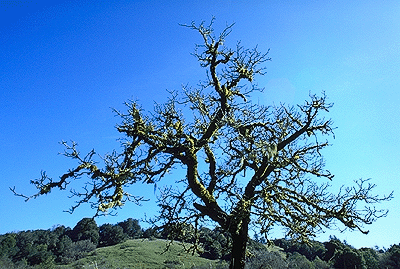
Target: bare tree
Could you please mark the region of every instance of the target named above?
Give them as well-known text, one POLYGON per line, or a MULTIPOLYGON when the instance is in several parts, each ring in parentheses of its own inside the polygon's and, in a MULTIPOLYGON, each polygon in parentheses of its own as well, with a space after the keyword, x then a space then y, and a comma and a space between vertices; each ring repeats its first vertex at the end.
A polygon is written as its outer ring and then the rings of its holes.
POLYGON ((355 186, 343 188, 335 195, 328 191, 328 183, 334 176, 325 169, 321 150, 329 145, 325 137, 333 135, 332 121, 319 115, 328 112, 332 105, 328 103, 325 94, 318 96, 312 95, 302 106, 268 106, 252 103, 249 98, 258 88, 253 82, 256 75, 264 75, 265 71, 263 64, 270 60, 267 53, 260 52, 258 48, 246 49, 239 42, 233 50, 225 45, 225 40, 230 33, 233 25, 227 26, 220 35, 214 35, 212 20, 209 25, 192 23, 185 26, 198 32, 202 38, 202 45, 196 45, 195 56, 207 73, 207 79, 196 88, 184 87, 182 92, 171 92, 167 102, 156 106, 152 113, 145 113, 135 101, 126 102, 127 112, 117 112, 123 121, 116 128, 123 136, 121 153, 115 151, 101 158, 104 164, 100 168, 93 158, 98 155, 93 151, 82 157, 75 144, 63 143, 66 149, 64 155, 77 161, 78 165, 54 181, 43 172, 40 179, 31 181, 38 188, 38 193, 26 199, 49 193, 52 188, 66 189, 68 184, 83 176, 89 178, 82 192, 72 191, 78 199, 71 212, 84 203, 90 203, 99 215, 122 206, 128 201, 139 203, 145 198, 127 193, 126 187, 139 182, 158 184, 164 178, 173 176, 174 169, 184 169, 186 176, 177 180, 176 185, 161 189, 159 199, 160 211, 156 219, 169 227, 174 227, 177 236, 188 223, 196 227, 206 219, 210 219, 230 234, 232 239, 231 268, 244 268, 249 225, 253 225, 266 235, 274 225, 286 228, 287 235, 305 242, 322 229, 341 223, 343 228, 357 229, 364 233, 363 224, 369 224, 388 213, 384 210, 377 210, 373 204, 390 199, 392 195, 380 197, 370 193, 375 186, 364 180, 355 181, 355 186))

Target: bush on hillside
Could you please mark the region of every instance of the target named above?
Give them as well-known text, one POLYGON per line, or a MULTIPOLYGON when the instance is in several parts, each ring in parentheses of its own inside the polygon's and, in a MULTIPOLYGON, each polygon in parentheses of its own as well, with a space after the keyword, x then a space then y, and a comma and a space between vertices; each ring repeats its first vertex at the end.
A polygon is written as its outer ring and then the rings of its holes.
POLYGON ((80 241, 74 242, 68 247, 59 259, 60 263, 64 264, 68 264, 75 261, 85 257, 91 252, 95 250, 96 249, 96 245, 88 239, 80 241))
POLYGON ((123 228, 118 225, 104 224, 103 225, 99 227, 99 246, 102 247, 115 245, 126 241, 127 240, 127 236, 124 232, 123 228))
POLYGON ((308 260, 312 261, 317 257, 323 259, 325 255, 326 250, 325 245, 321 243, 316 241, 310 241, 309 244, 303 243, 301 243, 295 240, 289 239, 291 240, 285 239, 276 239, 273 241, 275 245, 283 249, 285 252, 294 253, 296 252, 305 256, 308 260))
POLYGON ((232 243, 230 237, 230 235, 218 227, 213 230, 211 230, 205 227, 202 227, 199 232, 200 236, 199 240, 203 247, 204 251, 201 255, 202 257, 210 259, 219 259, 228 260, 230 253, 230 248, 232 243))
POLYGON ((83 218, 83 219, 79 221, 73 229, 73 230, 68 233, 68 236, 75 242, 85 240, 89 240, 97 246, 99 242, 99 229, 94 219, 92 218, 83 218))
MULTIPOLYGON (((361 248, 359 251, 365 260, 366 266, 369 269, 377 269, 383 268, 381 267, 380 264, 380 257, 377 251, 373 249, 369 248, 361 248)), ((386 267, 382 267, 384 268, 386 268, 386 267)))
POLYGON ((366 262, 361 252, 353 247, 349 245, 344 241, 344 243, 335 237, 334 237, 324 244, 327 250, 325 254, 325 260, 330 260, 334 268, 351 268, 362 269, 366 268, 366 262))
POLYGON ((309 269, 317 269, 314 264, 303 255, 298 253, 299 252, 294 252, 288 256, 287 260, 286 260, 288 264, 288 268, 309 269))
POLYGON ((266 250, 260 251, 262 250, 259 250, 254 252, 252 256, 246 261, 246 264, 245 269, 251 269, 255 268, 260 269, 286 269, 288 268, 288 264, 282 256, 277 252, 270 252, 266 250))
POLYGON ((381 268, 386 268, 391 269, 400 268, 400 244, 398 245, 394 245, 389 248, 382 256, 380 263, 381 268))
POLYGON ((130 218, 128 218, 128 219, 122 222, 117 223, 121 228, 122 226, 123 231, 128 237, 132 239, 141 238, 143 235, 143 231, 140 225, 138 220, 130 218))

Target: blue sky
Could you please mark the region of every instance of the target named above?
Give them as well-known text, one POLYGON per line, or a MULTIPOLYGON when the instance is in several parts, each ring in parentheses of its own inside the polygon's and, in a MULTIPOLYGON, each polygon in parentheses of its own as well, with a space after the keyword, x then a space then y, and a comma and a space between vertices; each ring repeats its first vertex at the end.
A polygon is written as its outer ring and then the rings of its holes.
MULTIPOLYGON (((95 214, 87 207, 81 207, 73 214, 63 213, 74 203, 67 192, 53 191, 50 195, 26 202, 22 198, 13 196, 8 187, 16 186, 18 192, 33 193, 35 188, 28 183, 30 179, 38 178, 42 169, 55 179, 75 164, 57 153, 64 149, 57 143, 63 140, 73 140, 78 142, 81 153, 95 148, 101 155, 119 146, 116 140, 119 136, 114 127, 119 121, 110 108, 124 109, 123 102, 129 99, 138 99, 145 109, 152 109, 154 101, 161 102, 166 98, 166 90, 179 90, 182 84, 194 85, 204 78, 204 72, 190 53, 201 39, 195 32, 177 25, 216 17, 215 30, 220 30, 228 23, 237 23, 227 41, 234 45, 238 39, 247 47, 258 45, 261 51, 270 49, 271 62, 266 63, 267 75, 258 78, 258 83, 266 89, 263 94, 257 96, 259 102, 265 104, 284 102, 291 104, 303 103, 309 94, 324 91, 335 105, 329 114, 337 127, 331 147, 324 151, 327 168, 335 174, 333 189, 350 184, 358 178, 369 178, 377 184, 376 194, 387 194, 394 190, 395 199, 380 206, 390 209, 389 216, 368 227, 370 234, 366 236, 358 232, 327 231, 316 238, 324 242, 330 235, 336 235, 356 247, 386 247, 400 243, 399 219, 400 161, 399 125, 400 107, 400 2, 396 0, 366 1, 337 0, 333 1, 237 1, 104 1, 1 1, 0 6, 0 145, 1 149, 0 162, 0 234, 13 231, 50 228, 57 223, 72 227, 81 219, 95 214)), ((97 223, 115 223, 131 217, 138 218, 155 213, 153 187, 140 184, 132 191, 148 195, 151 201, 142 206, 128 205, 115 217, 96 218, 97 223)))

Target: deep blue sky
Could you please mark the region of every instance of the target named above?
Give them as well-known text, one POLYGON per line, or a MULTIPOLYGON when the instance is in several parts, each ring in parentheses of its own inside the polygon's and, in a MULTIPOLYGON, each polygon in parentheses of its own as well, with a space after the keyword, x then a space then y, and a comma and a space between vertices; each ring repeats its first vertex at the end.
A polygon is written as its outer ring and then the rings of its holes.
MULTIPOLYGON (((33 193, 34 189, 29 180, 39 177, 42 169, 55 179, 75 164, 57 153, 64 149, 57 143, 64 139, 78 141, 82 153, 94 148, 102 155, 118 146, 118 132, 113 128, 119 121, 110 108, 124 109, 123 102, 129 99, 138 99, 145 109, 153 109, 153 101, 162 102, 166 97, 166 90, 179 90, 182 83, 194 85, 204 78, 204 73, 192 55, 194 44, 201 42, 201 36, 177 24, 216 18, 215 29, 220 30, 228 23, 236 23, 227 43, 234 44, 238 39, 248 48, 258 44, 260 51, 270 49, 271 62, 266 63, 268 73, 257 82, 267 90, 258 97, 259 102, 266 104, 285 102, 291 104, 302 103, 309 94, 324 91, 335 105, 330 114, 337 127, 336 138, 331 140, 333 145, 324 151, 327 168, 336 175, 332 183, 335 188, 359 178, 371 178, 379 195, 395 190, 395 199, 382 205, 390 210, 388 217, 369 226, 370 234, 366 236, 356 232, 327 231, 317 239, 324 241, 333 233, 357 247, 389 246, 400 243, 399 212, 400 145, 398 141, 400 130, 400 2, 396 0, 356 1, 341 0, 329 1, 292 0, 256 1, 98 1, 1 1, 0 6, 0 176, 0 234, 13 231, 50 228, 57 223, 72 227, 81 219, 95 214, 87 207, 82 207, 72 215, 62 212, 74 204, 66 192, 53 191, 50 195, 25 203, 22 198, 13 196, 7 187, 16 186, 18 192, 33 193)), ((134 191, 148 195, 151 201, 143 206, 128 205, 115 217, 97 218, 98 224, 113 223, 130 218, 142 218, 145 212, 150 216, 155 209, 153 187, 139 184, 134 191)))

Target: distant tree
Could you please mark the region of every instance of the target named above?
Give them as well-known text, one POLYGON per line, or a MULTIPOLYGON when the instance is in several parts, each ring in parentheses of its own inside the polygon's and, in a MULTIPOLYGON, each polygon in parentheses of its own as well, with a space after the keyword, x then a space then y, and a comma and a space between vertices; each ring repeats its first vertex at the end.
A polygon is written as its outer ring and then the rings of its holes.
POLYGON ((266 241, 265 237, 258 235, 260 234, 255 233, 254 235, 254 239, 255 241, 260 243, 265 244, 267 243, 267 239, 266 241))
POLYGON ((85 239, 87 240, 76 241, 78 242, 73 242, 69 245, 68 246, 62 254, 59 260, 63 264, 67 264, 77 260, 85 257, 92 251, 96 249, 96 245, 89 239, 85 239))
POLYGON ((332 265, 336 268, 341 269, 351 268, 358 269, 367 269, 365 260, 363 256, 358 250, 347 247, 345 249, 339 250, 335 256, 335 263, 332 265))
POLYGON ((99 227, 99 236, 100 234, 99 242, 99 246, 102 247, 115 245, 123 242, 127 240, 127 236, 124 232, 123 228, 118 225, 104 224, 99 227))
POLYGON ((191 224, 183 223, 173 223, 171 224, 167 224, 161 227, 160 228, 161 233, 160 234, 162 238, 172 240, 177 240, 183 242, 191 243, 195 243, 196 239, 196 233, 195 229, 191 224))
POLYGON ((71 228, 69 227, 67 227, 63 225, 58 225, 54 227, 51 230, 54 235, 55 236, 59 238, 63 236, 71 230, 71 228))
POLYGON ((388 251, 391 255, 390 259, 397 268, 400 268, 400 244, 399 244, 391 246, 391 247, 388 251))
POLYGON ((143 233, 141 226, 139 225, 139 221, 135 219, 129 218, 128 219, 122 222, 116 223, 121 227, 122 227, 124 233, 129 237, 133 239, 142 237, 143 233))
POLYGON ((314 259, 313 263, 315 268, 320 269, 327 269, 331 268, 331 267, 328 262, 324 261, 320 258, 318 256, 314 259))
POLYGON ((203 247, 204 251, 200 256, 210 259, 222 259, 226 260, 229 256, 232 242, 230 235, 225 231, 218 227, 216 227, 213 231, 205 227, 201 227, 199 234, 199 240, 203 247))
POLYGON ((13 234, 9 233, 2 237, 0 243, 0 257, 3 256, 8 258, 12 258, 14 255, 18 253, 17 241, 15 240, 16 234, 13 234))
POLYGON ((324 260, 329 261, 332 259, 335 254, 335 252, 337 249, 341 249, 345 247, 346 247, 339 239, 334 236, 331 236, 329 241, 324 243, 326 250, 324 257, 324 260))
POLYGON ((321 116, 332 107, 325 95, 319 96, 311 95, 309 100, 299 106, 265 106, 251 101, 251 94, 260 88, 254 83, 256 76, 265 74, 264 63, 270 60, 267 53, 261 53, 258 48, 246 49, 239 42, 234 49, 227 46, 226 40, 234 25, 227 26, 219 35, 214 35, 213 20, 209 25, 192 23, 186 26, 200 33, 202 44, 197 46, 194 55, 206 72, 206 80, 196 88, 184 87, 182 94, 172 91, 167 103, 156 106, 152 113, 145 113, 135 101, 127 101, 128 113, 116 112, 123 120, 116 128, 123 136, 121 153, 114 151, 98 160, 94 150, 85 155, 80 154, 75 143, 62 142, 66 148, 64 155, 77 161, 77 165, 56 180, 51 179, 43 172, 41 178, 31 181, 38 188, 38 193, 26 199, 49 193, 54 188, 66 189, 67 185, 76 179, 88 176, 88 180, 82 192, 72 192, 78 199, 71 212, 84 203, 90 203, 99 215, 122 206, 129 200, 140 204, 144 197, 128 194, 126 187, 139 182, 160 185, 160 181, 176 168, 185 170, 185 176, 177 181, 177 186, 163 189, 159 198, 160 213, 153 221, 171 225, 190 222, 195 227, 205 219, 214 221, 232 236, 231 268, 244 268, 249 225, 253 224, 266 234, 276 225, 284 227, 288 236, 300 241, 306 241, 324 228, 330 228, 335 220, 350 229, 357 229, 364 233, 363 224, 370 224, 388 212, 375 209, 371 204, 391 199, 391 195, 379 198, 371 193, 374 186, 365 180, 357 180, 355 186, 343 188, 335 195, 328 191, 328 182, 334 175, 325 169, 321 150, 329 145, 324 136, 333 135, 332 121, 321 116), (102 159, 104 166, 98 164, 102 159))
POLYGON ((273 241, 276 246, 283 248, 285 252, 294 253, 296 252, 305 256, 308 260, 312 261, 317 257, 323 259, 325 255, 326 250, 324 245, 322 243, 315 241, 311 241, 306 244, 304 243, 298 242, 294 240, 282 239, 276 239, 273 241))
POLYGON ((48 246, 45 244, 36 244, 32 249, 32 250, 26 258, 29 264, 32 265, 38 265, 43 264, 45 263, 49 265, 52 264, 55 259, 55 258, 52 252, 48 250, 48 246))
POLYGON ((15 264, 13 263, 12 259, 6 256, 7 255, 2 255, 0 252, 0 268, 3 269, 13 269, 15 268, 15 264))
POLYGON ((33 253, 36 239, 31 231, 21 231, 16 234, 16 244, 18 249, 18 253, 14 256, 14 260, 16 261, 20 261, 24 259, 33 253))
POLYGON ((364 260, 365 260, 366 268, 371 269, 380 269, 380 258, 376 250, 369 248, 361 248, 359 251, 361 254, 364 260))
POLYGON ((83 219, 79 221, 70 233, 68 234, 73 241, 75 242, 83 240, 89 240, 96 245, 98 244, 99 240, 99 229, 94 219, 92 218, 83 218, 83 219))
POLYGON ((288 258, 287 257, 288 267, 289 268, 308 269, 314 269, 316 268, 314 264, 303 255, 299 253, 295 252, 291 254, 290 254, 288 258))
POLYGON ((263 251, 259 250, 254 252, 252 256, 248 258, 248 259, 245 266, 246 269, 251 269, 255 268, 260 269, 286 269, 290 268, 287 266, 289 266, 287 262, 281 254, 275 251, 271 252, 264 250, 263 251))
POLYGON ((382 259, 380 264, 381 266, 381 268, 390 268, 388 269, 400 268, 400 244, 396 245, 397 244, 393 245, 383 254, 383 259, 382 259))
POLYGON ((54 253, 55 253, 56 258, 56 262, 61 263, 67 264, 68 263, 72 261, 68 259, 65 259, 66 255, 66 253, 70 250, 73 243, 72 239, 68 236, 63 234, 57 243, 56 249, 54 253))
POLYGON ((151 239, 160 238, 161 238, 161 233, 159 228, 157 227, 150 227, 146 229, 145 229, 143 233, 143 238, 151 239))
POLYGON ((340 240, 333 236, 330 241, 325 243, 325 246, 327 250, 325 259, 330 261, 334 268, 343 269, 349 268, 360 269, 366 269, 366 262, 361 252, 349 245, 345 242, 342 243, 340 240))

